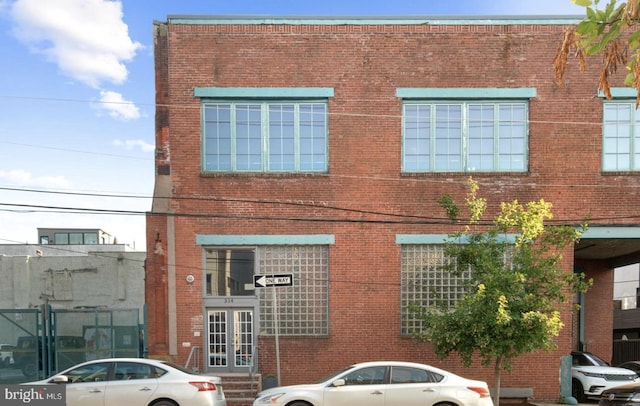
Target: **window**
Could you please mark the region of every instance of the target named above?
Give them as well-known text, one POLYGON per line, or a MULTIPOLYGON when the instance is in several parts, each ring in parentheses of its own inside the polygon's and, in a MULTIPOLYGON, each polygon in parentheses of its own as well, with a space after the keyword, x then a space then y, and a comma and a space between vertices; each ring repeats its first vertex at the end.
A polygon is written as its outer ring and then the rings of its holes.
POLYGON ((156 378, 158 375, 154 366, 149 365, 140 363, 130 362, 117 362, 115 367, 114 378, 116 380, 128 380, 147 379, 156 378))
POLYGON ((82 245, 83 243, 83 233, 80 233, 73 232, 69 233, 69 244, 76 245, 82 245))
POLYGON ((526 172, 528 168, 528 117, 529 99, 536 96, 536 88, 398 88, 395 95, 403 100, 403 136, 402 171, 410 173, 449 172, 526 172))
POLYGON ((440 382, 444 377, 441 375, 434 372, 418 368, 408 367, 393 366, 391 374, 391 384, 418 383, 433 383, 440 382))
POLYGON ((373 367, 366 367, 360 368, 354 371, 349 373, 342 378, 345 380, 345 385, 378 385, 386 383, 385 379, 387 368, 386 366, 375 366, 373 367))
POLYGON ((88 232, 83 234, 84 240, 84 244, 88 245, 97 244, 98 244, 98 234, 93 232, 88 232))
MULTIPOLYGON (((264 274, 285 274, 292 273, 294 282, 293 286, 279 287, 275 290, 278 312, 279 335, 296 335, 315 336, 328 334, 328 262, 328 246, 318 245, 302 246, 268 246, 259 248, 259 273, 264 274)), ((259 294, 262 325, 263 334, 275 334, 274 305, 274 297, 271 289, 259 289, 259 294)))
POLYGON ((98 363, 81 366, 70 371, 65 374, 68 378, 70 383, 92 382, 96 382, 105 381, 107 378, 107 374, 111 363, 107 362, 102 363, 98 363))
POLYGON ((278 316, 279 335, 304 335, 311 336, 328 335, 328 245, 267 245, 254 248, 218 248, 210 247, 205 249, 205 292, 207 296, 240 296, 257 295, 260 303, 262 334, 275 334, 274 301, 272 289, 268 288, 254 290, 245 287, 254 285, 253 274, 293 274, 293 286, 279 287, 275 291, 276 296, 278 316))
POLYGON ((56 233, 55 232, 54 237, 55 244, 60 245, 68 245, 69 243, 69 234, 67 233, 56 233))
POLYGON ((427 102, 405 102, 403 106, 403 172, 523 172, 528 169, 527 156, 528 133, 527 102, 470 102, 431 101, 427 102))
POLYGON ((255 263, 253 249, 235 249, 227 248, 217 249, 211 248, 206 250, 205 292, 207 296, 251 296, 255 295, 255 291, 246 289, 247 284, 253 286, 253 279, 255 263))
POLYGON ((635 171, 640 170, 640 126, 638 112, 635 108, 635 98, 633 101, 623 102, 605 102, 603 114, 603 155, 602 159, 603 171, 635 171))
POLYGON ((328 167, 327 160, 328 137, 327 122, 327 101, 294 101, 252 102, 203 102, 203 172, 326 172, 328 167))
POLYGON ((422 306, 435 306, 444 304, 452 308, 467 292, 467 282, 471 279, 470 271, 465 271, 458 277, 443 267, 448 264, 449 260, 445 255, 444 250, 445 246, 440 244, 432 245, 403 245, 401 249, 401 334, 410 334, 421 329, 421 321, 414 316, 409 308, 413 303, 422 306))
MULTIPOLYGON (((80 232, 60 232, 54 234, 54 240, 55 244, 62 245, 77 245, 98 244, 98 234, 94 232, 88 232, 84 233, 80 232)), ((41 237, 41 244, 48 244, 48 237, 41 237)))

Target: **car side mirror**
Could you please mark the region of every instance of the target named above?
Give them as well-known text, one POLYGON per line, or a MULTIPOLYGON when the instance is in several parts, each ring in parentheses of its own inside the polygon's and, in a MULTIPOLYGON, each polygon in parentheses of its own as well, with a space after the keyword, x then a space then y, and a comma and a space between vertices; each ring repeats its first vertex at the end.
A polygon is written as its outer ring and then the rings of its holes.
POLYGON ((60 384, 69 382, 69 380, 68 376, 64 375, 57 375, 52 378, 51 382, 54 383, 60 384))
POLYGON ((338 379, 332 382, 332 386, 337 387, 344 386, 346 383, 344 379, 338 379))

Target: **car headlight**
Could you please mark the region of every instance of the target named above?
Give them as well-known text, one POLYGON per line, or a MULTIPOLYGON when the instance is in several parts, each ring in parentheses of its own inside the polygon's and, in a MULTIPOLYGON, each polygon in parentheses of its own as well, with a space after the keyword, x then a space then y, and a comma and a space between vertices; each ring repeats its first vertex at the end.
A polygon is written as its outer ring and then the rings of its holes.
POLYGON ((272 404, 277 402, 277 401, 286 393, 282 392, 281 393, 277 393, 266 395, 262 397, 258 400, 259 404, 272 404))

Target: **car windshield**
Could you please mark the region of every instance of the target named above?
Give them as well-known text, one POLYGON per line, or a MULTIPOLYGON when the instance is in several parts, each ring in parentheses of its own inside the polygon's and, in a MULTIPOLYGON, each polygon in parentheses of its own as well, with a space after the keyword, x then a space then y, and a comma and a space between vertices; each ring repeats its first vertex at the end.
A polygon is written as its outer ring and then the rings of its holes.
POLYGON ((609 364, 595 355, 593 354, 589 354, 586 356, 590 357, 593 361, 595 365, 604 366, 608 366, 609 364))
POLYGON ((349 366, 351 367, 348 367, 339 371, 333 373, 315 382, 317 383, 321 383, 329 381, 332 381, 338 376, 349 370, 353 369, 354 366, 349 366))

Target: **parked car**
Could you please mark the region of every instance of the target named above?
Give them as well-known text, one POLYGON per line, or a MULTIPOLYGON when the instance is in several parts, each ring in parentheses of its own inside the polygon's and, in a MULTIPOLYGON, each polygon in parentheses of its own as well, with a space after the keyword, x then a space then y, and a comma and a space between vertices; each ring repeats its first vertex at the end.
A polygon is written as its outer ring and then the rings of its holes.
POLYGON ((23 385, 66 385, 66 406, 145 406, 149 405, 162 406, 188 405, 193 406, 226 406, 226 401, 219 377, 196 374, 179 366, 163 361, 139 358, 108 358, 85 362, 63 371, 47 379, 28 383, 23 385))
POLYGON ((7 368, 13 366, 14 362, 13 353, 15 346, 7 344, 0 344, 0 365, 7 368))
POLYGON ((619 386, 640 381, 640 379, 634 371, 624 368, 612 367, 606 362, 595 355, 587 352, 572 352, 572 396, 579 402, 584 402, 588 399, 599 399, 603 391, 619 386))
POLYGON ((640 405, 640 383, 636 383, 632 384, 628 384, 620 386, 603 391, 599 401, 599 405, 604 406, 629 406, 640 405))
POLYGON ((18 337, 17 344, 13 354, 14 358, 14 366, 22 371, 23 375, 26 377, 33 377, 41 367, 39 360, 41 356, 41 345, 38 337, 34 336, 21 336, 23 337, 18 337))
POLYGON ((354 406, 358 405, 369 406, 421 406, 433 404, 448 404, 462 406, 494 406, 486 382, 467 379, 446 371, 427 365, 415 363, 388 361, 384 362, 367 362, 352 365, 314 384, 276 387, 262 391, 256 397, 252 406, 276 406, 354 406))
MULTIPOLYGON (((20 336, 18 339, 14 352, 15 367, 20 369, 25 377, 34 377, 38 371, 43 369, 42 360, 42 341, 41 337, 33 336, 20 336)), ((53 359, 52 364, 53 368, 58 370, 63 369, 81 362, 85 361, 85 342, 83 337, 77 336, 56 336, 51 339, 53 359)))
POLYGON ((635 374, 640 374, 640 361, 628 361, 618 365, 618 367, 628 369, 633 371, 637 373, 635 374))

